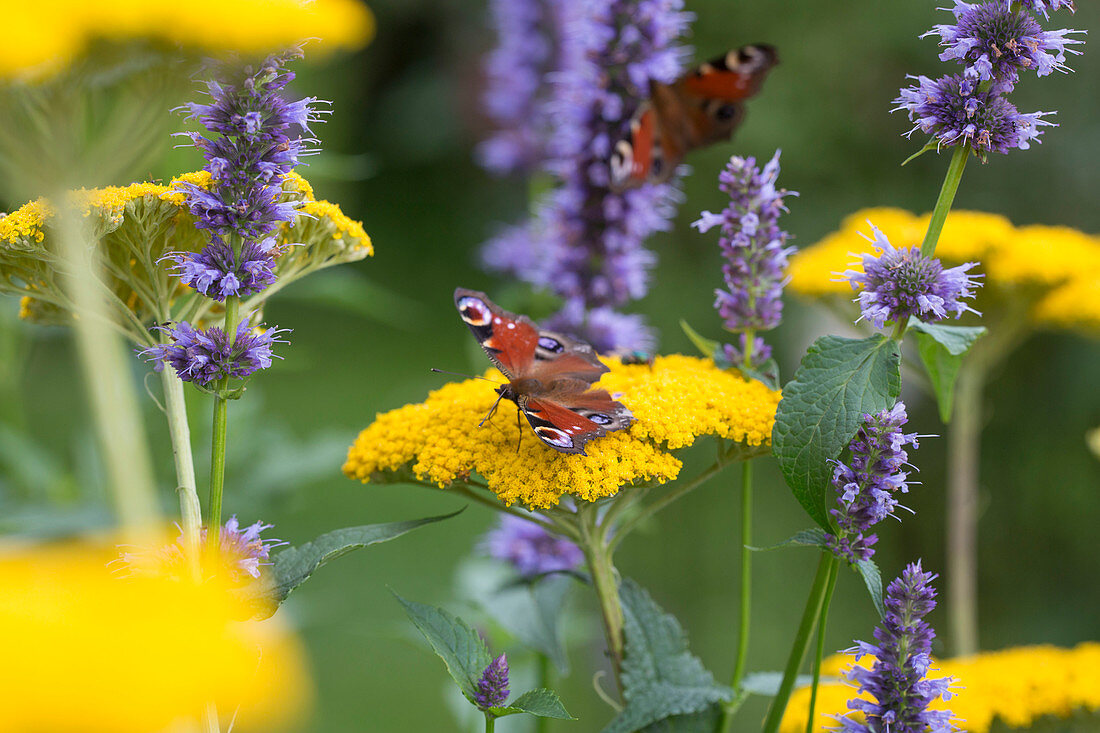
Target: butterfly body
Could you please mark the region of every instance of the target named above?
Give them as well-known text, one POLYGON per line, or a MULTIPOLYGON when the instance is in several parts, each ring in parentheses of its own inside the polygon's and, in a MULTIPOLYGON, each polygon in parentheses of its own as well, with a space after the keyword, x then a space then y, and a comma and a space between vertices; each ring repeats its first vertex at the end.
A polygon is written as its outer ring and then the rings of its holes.
POLYGON ((513 401, 530 424, 537 437, 550 447, 565 453, 585 454, 584 446, 589 440, 629 426, 634 421, 630 411, 606 391, 592 387, 608 369, 599 359, 590 345, 552 332, 540 331, 530 319, 504 311, 493 303, 483 293, 459 288, 455 292, 455 303, 460 315, 493 363, 509 381, 496 389, 499 398, 513 401))
POLYGON ((774 47, 762 44, 744 46, 701 65, 672 84, 650 83, 650 98, 639 107, 631 121, 629 136, 614 145, 610 164, 612 189, 617 191, 669 180, 688 151, 728 139, 744 117, 744 101, 758 92, 767 74, 779 61, 774 47))

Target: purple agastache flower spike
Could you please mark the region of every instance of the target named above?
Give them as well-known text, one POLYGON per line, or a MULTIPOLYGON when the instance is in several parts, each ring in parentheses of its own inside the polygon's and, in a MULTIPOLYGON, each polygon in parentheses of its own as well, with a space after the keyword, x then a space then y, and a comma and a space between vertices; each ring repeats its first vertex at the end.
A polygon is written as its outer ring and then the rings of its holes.
POLYGON ((223 328, 212 327, 202 330, 196 329, 188 323, 180 322, 174 327, 157 327, 171 337, 171 343, 161 344, 139 351, 139 354, 154 362, 158 371, 167 363, 173 367, 181 379, 204 387, 224 378, 244 378, 270 366, 273 358, 272 347, 274 343, 288 343, 277 336, 290 331, 285 329, 272 328, 258 334, 253 332, 246 317, 239 324, 231 347, 223 328))
POLYGON ((853 563, 870 558, 873 554, 872 546, 877 542, 877 535, 867 533, 868 529, 893 513, 898 504, 895 494, 908 492, 907 473, 901 470, 909 458, 904 446, 918 447, 917 433, 905 434, 901 429, 908 419, 904 403, 899 401, 892 407, 874 415, 864 414, 862 424, 849 444, 849 463, 836 462, 832 482, 838 493, 838 507, 829 511, 836 522, 838 533, 826 535, 826 546, 839 557, 853 563))
POLYGON ((181 133, 203 152, 212 180, 209 188, 189 183, 180 184, 188 196, 188 209, 196 218, 196 227, 210 231, 210 244, 200 253, 174 256, 182 280, 209 297, 222 301, 229 296, 246 296, 262 290, 273 282, 273 249, 267 238, 283 222, 292 222, 297 215, 297 203, 281 201, 283 177, 297 166, 301 156, 315 151, 308 146, 316 143, 309 126, 320 119, 317 98, 288 101, 279 96, 295 75, 282 67, 290 60, 301 56, 300 50, 268 57, 261 65, 238 72, 226 71, 227 79, 207 81, 208 104, 190 103, 184 106, 188 119, 196 119, 207 129, 207 136, 197 132, 181 133))
MULTIPOLYGON (((719 245, 727 262, 723 267, 726 290, 716 290, 716 305, 728 331, 741 332, 773 329, 778 325, 782 316, 782 290, 785 283, 788 258, 795 248, 784 246, 790 235, 778 226, 778 218, 785 210, 784 197, 798 193, 776 188, 780 151, 761 169, 753 158, 732 157, 719 177, 719 188, 730 196, 730 204, 717 215, 705 210, 693 225, 703 234, 714 227, 721 227, 719 245)), ((752 359, 755 364, 767 360, 764 352, 757 353, 755 339, 752 359)), ((742 338, 741 354, 746 345, 742 338)), ((731 356, 737 348, 731 347, 731 356)))
POLYGON ((854 665, 846 674, 848 680, 857 684, 860 692, 871 693, 875 701, 856 698, 848 702, 848 708, 863 713, 864 722, 857 722, 846 716, 837 719, 844 733, 951 733, 959 729, 952 723, 952 712, 945 710, 929 710, 928 706, 937 699, 950 700, 952 678, 926 679, 931 662, 931 643, 936 634, 924 618, 936 605, 936 592, 930 583, 938 576, 923 572, 919 561, 910 565, 888 586, 884 602, 886 615, 874 634, 877 644, 860 642, 848 652, 856 654, 857 660, 864 655, 873 655, 876 659, 872 669, 854 665))
POLYGON ((483 546, 490 556, 508 563, 523 577, 528 578, 551 572, 573 570, 584 562, 584 555, 579 547, 567 539, 553 534, 534 522, 512 515, 503 515, 497 526, 484 537, 483 546))
POLYGON ((499 657, 490 662, 483 672, 477 684, 477 690, 474 701, 480 709, 485 710, 502 706, 506 703, 509 691, 508 686, 508 667, 506 655, 502 653, 499 657))
POLYGON ((979 84, 973 79, 949 75, 936 80, 923 76, 915 77, 917 84, 900 90, 900 96, 894 101, 898 106, 892 111, 905 110, 914 127, 907 135, 911 135, 918 130, 933 137, 940 146, 968 145, 983 161, 991 151, 1004 154, 1013 149, 1028 149, 1032 141, 1039 142, 1040 126, 1057 126, 1041 118, 1054 112, 1020 113, 1014 105, 995 91, 979 91, 979 84))
POLYGON ((492 0, 490 7, 491 19, 497 33, 498 45, 489 55, 485 64, 486 88, 483 97, 484 108, 495 130, 477 149, 477 158, 486 169, 499 175, 517 172, 529 172, 540 166, 546 158, 548 86, 543 79, 558 69, 561 62, 564 23, 574 4, 552 0, 492 0))
POLYGON ((1064 8, 1069 9, 1071 13, 1076 11, 1075 5, 1073 0, 1017 0, 1022 7, 1037 13, 1041 13, 1045 19, 1049 19, 1049 13, 1064 8))
POLYGON ((969 3, 956 0, 954 8, 955 24, 940 24, 924 35, 938 35, 945 50, 940 56, 941 61, 956 60, 965 64, 980 80, 997 82, 1006 91, 1014 86, 1022 70, 1033 70, 1040 78, 1056 70, 1065 71, 1066 53, 1080 53, 1066 46, 1082 42, 1066 36, 1079 31, 1067 30, 1045 31, 1032 14, 1023 9, 1013 9, 1013 3, 1006 0, 990 0, 980 3, 969 3))
POLYGON ((975 279, 980 276, 966 274, 978 263, 973 262, 945 269, 938 259, 923 257, 918 247, 897 249, 882 232, 871 224, 874 240, 869 238, 880 252, 876 255, 868 254, 862 256, 863 271, 847 270, 841 275, 849 281, 853 289, 862 289, 857 299, 861 309, 861 319, 867 319, 877 328, 883 328, 887 322, 907 321, 913 315, 925 322, 940 321, 953 311, 957 319, 966 311, 978 313, 962 301, 973 296, 980 283, 975 279))
POLYGON ((562 184, 544 200, 530 224, 509 231, 482 251, 486 267, 512 275, 562 297, 565 306, 552 319, 555 327, 589 341, 600 352, 646 349, 654 341, 648 329, 640 328, 640 319, 623 317, 618 308, 645 295, 655 258, 642 244, 653 232, 669 230, 679 194, 671 184, 648 185, 621 192, 611 191, 609 160, 614 142, 627 136, 632 113, 649 95, 649 80, 670 84, 679 76, 686 51, 677 41, 686 32, 690 15, 682 11, 682 0, 599 0, 589 3, 561 3, 568 14, 562 16, 558 70, 547 77, 551 97, 546 106, 552 134, 547 140, 545 169, 559 179, 562 184))

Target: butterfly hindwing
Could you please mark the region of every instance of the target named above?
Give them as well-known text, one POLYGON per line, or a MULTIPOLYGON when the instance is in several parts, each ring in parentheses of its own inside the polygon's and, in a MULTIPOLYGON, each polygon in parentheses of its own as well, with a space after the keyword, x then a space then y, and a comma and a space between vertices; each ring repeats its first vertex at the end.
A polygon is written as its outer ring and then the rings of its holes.
POLYGON ((520 409, 528 420, 537 437, 551 447, 561 452, 585 455, 584 447, 587 442, 610 432, 628 427, 634 421, 630 411, 620 403, 613 400, 605 390, 593 390, 588 392, 559 396, 567 402, 560 402, 553 396, 536 398, 528 397, 520 402, 520 409))

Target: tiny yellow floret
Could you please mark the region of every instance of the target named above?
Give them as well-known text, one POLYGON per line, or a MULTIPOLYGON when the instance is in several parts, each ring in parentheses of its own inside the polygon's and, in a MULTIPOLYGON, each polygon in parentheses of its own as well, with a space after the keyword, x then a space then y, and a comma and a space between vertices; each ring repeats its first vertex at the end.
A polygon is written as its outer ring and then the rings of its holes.
MULTIPOLYGON (((688 446, 701 436, 715 435, 753 447, 768 446, 780 393, 717 368, 710 360, 678 355, 657 357, 652 365, 624 365, 615 359, 606 361, 611 370, 598 382, 631 410, 637 421, 627 430, 613 432, 586 444, 586 456, 559 453, 537 439, 525 421, 517 426, 517 410, 512 402, 502 401, 490 424, 477 428, 496 398, 492 385, 476 379, 450 384, 430 393, 427 400, 378 415, 374 423, 362 431, 350 449, 343 470, 349 477, 363 481, 382 480, 407 467, 416 479, 443 488, 476 472, 505 504, 520 503, 532 508, 554 507, 565 493, 591 501, 616 494, 623 487, 642 482, 662 483, 676 478, 683 464, 669 451, 688 446)), ((489 371, 488 378, 503 382, 499 372, 489 371)))

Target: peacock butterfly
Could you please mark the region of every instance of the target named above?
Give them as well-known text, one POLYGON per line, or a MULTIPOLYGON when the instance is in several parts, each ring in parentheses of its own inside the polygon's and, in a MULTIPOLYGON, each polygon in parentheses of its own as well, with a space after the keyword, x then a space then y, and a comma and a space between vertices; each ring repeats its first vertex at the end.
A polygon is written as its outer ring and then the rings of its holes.
POLYGON ((610 164, 612 190, 620 191, 650 183, 664 182, 670 178, 688 151, 730 138, 744 117, 744 101, 758 92, 767 74, 778 62, 776 49, 768 44, 746 45, 701 65, 672 84, 650 83, 650 98, 641 104, 631 120, 629 138, 618 141, 613 149, 610 164))
POLYGON ((605 390, 591 388, 609 369, 599 359, 589 344, 555 333, 541 330, 526 316, 512 314, 498 307, 484 293, 458 288, 453 295, 460 315, 493 363, 510 382, 497 388, 498 398, 486 418, 490 418, 501 398, 512 400, 527 419, 538 438, 558 452, 586 455, 584 447, 587 442, 606 433, 627 428, 634 420, 630 411, 605 390))

